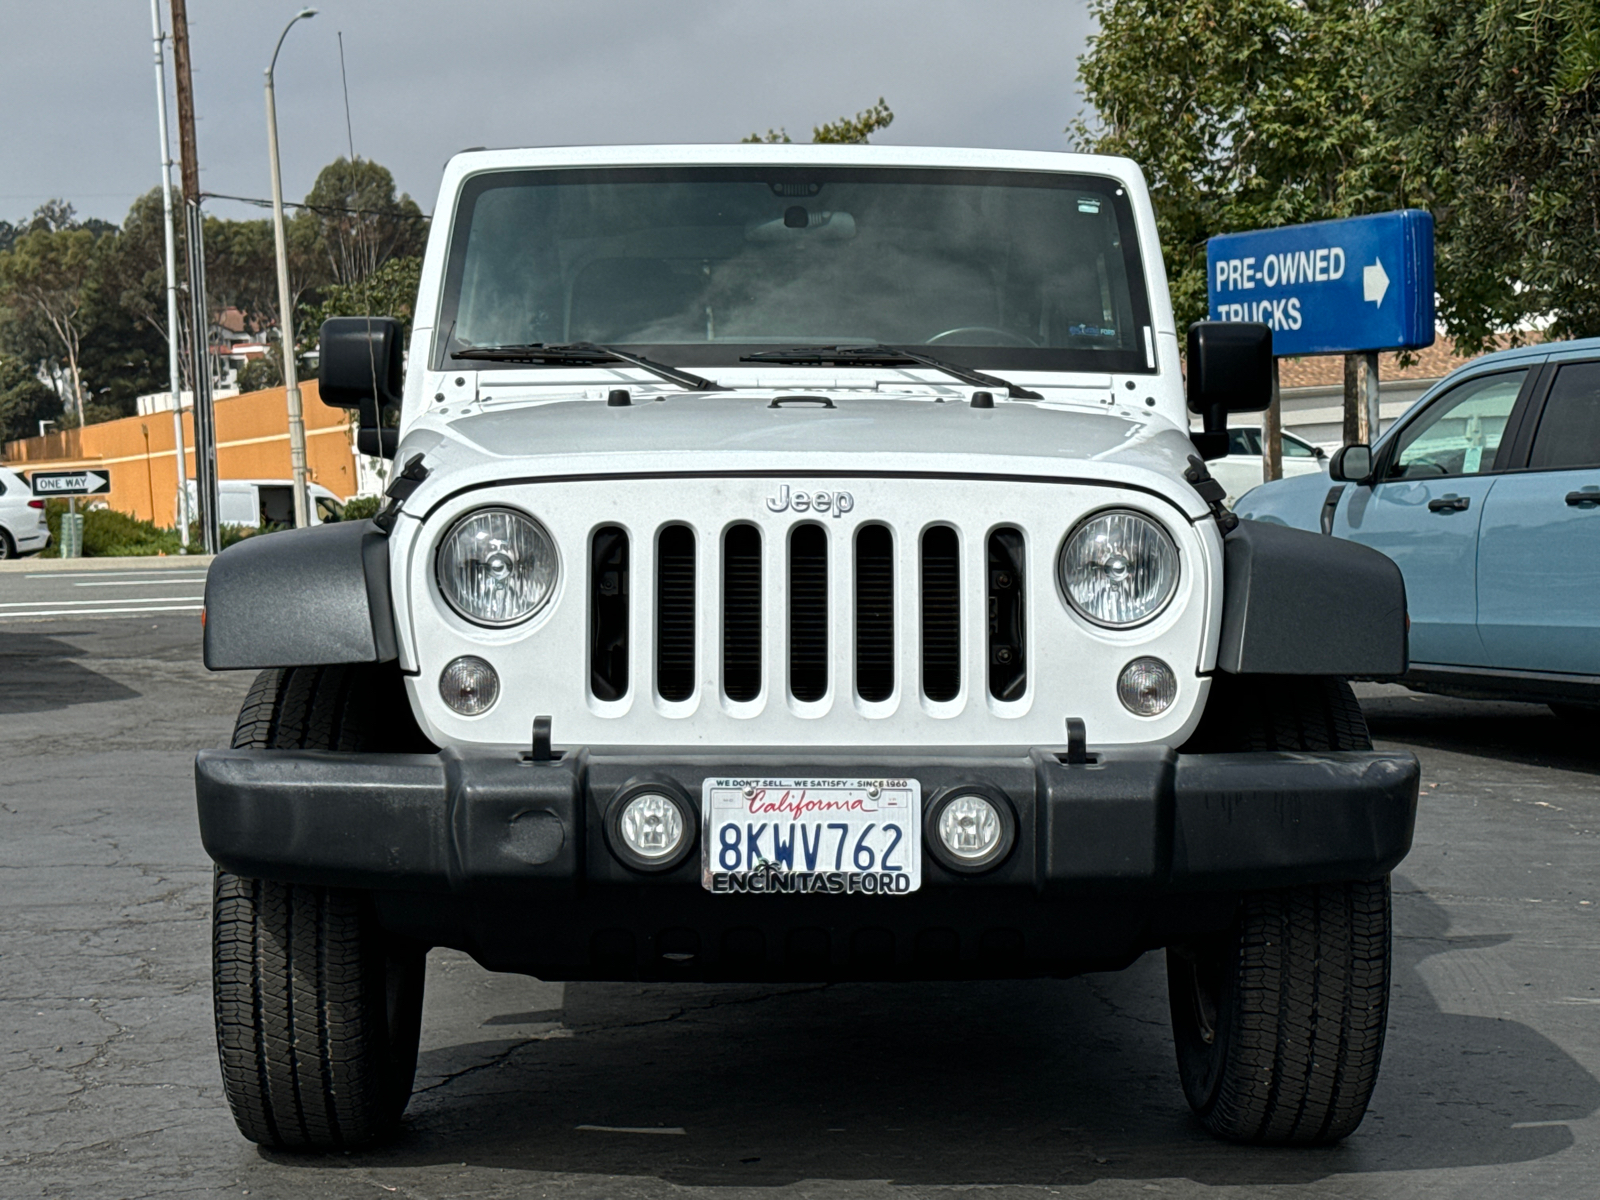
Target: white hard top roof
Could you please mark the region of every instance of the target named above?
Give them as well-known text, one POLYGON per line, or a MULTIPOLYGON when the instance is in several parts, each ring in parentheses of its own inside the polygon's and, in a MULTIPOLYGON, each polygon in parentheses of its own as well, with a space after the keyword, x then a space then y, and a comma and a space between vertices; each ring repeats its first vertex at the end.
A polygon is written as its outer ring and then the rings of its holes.
POLYGON ((697 165, 727 165, 929 167, 989 170, 1044 171, 1097 175, 1143 186, 1143 175, 1136 163, 1125 157, 1018 150, 905 146, 812 144, 742 144, 567 146, 464 151, 452 157, 446 165, 443 184, 448 193, 467 175, 494 170, 582 167, 697 165))

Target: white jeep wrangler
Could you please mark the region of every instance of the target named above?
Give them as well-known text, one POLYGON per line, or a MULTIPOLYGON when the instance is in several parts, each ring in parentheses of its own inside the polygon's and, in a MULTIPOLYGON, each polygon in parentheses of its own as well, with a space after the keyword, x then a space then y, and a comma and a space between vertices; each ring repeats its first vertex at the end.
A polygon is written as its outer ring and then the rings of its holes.
POLYGON ((455 946, 490 968, 564 980, 983 979, 1113 970, 1165 948, 1180 1079, 1199 1118, 1220 1136, 1252 1142, 1328 1143, 1360 1123, 1378 1072, 1390 980, 1389 872, 1411 846, 1419 770, 1410 755, 1374 753, 1346 677, 1395 675, 1406 668, 1405 593, 1393 563, 1361 545, 1234 519, 1202 461, 1227 452, 1226 414, 1266 405, 1271 348, 1266 326, 1204 323, 1187 330, 1188 402, 1206 429, 1190 437, 1179 344, 1143 176, 1125 159, 994 151, 767 145, 467 152, 447 165, 425 260, 403 384, 401 326, 384 318, 335 319, 322 328, 322 400, 360 410, 362 448, 396 464, 379 517, 248 539, 213 562, 206 589, 205 657, 212 669, 261 669, 230 749, 198 755, 199 824, 215 863, 215 1013, 227 1095, 244 1136, 275 1147, 350 1147, 394 1128, 412 1088, 427 948, 455 946))

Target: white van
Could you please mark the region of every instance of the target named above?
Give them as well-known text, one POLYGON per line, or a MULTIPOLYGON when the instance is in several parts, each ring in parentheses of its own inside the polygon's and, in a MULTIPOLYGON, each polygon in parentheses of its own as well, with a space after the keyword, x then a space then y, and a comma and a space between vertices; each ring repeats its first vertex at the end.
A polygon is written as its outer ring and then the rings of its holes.
MULTIPOLYGON (((256 528, 265 525, 294 526, 293 483, 287 479, 219 480, 219 524, 256 528)), ((314 483, 307 483, 311 525, 336 522, 342 518, 343 502, 327 488, 314 483)), ((190 513, 197 513, 198 497, 195 481, 188 482, 190 513)))

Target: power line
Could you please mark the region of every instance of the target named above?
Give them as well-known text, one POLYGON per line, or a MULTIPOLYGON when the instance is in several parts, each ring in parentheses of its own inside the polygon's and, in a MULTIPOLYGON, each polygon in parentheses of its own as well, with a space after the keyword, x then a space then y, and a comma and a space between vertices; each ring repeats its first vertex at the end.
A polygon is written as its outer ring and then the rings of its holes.
MULTIPOLYGON (((423 213, 409 213, 393 210, 379 210, 348 208, 336 206, 316 205, 284 201, 284 206, 324 214, 374 215, 393 218, 431 221, 431 215, 423 213)), ((272 206, 272 200, 206 192, 200 194, 205 199, 218 199, 239 202, 267 208, 272 206)))

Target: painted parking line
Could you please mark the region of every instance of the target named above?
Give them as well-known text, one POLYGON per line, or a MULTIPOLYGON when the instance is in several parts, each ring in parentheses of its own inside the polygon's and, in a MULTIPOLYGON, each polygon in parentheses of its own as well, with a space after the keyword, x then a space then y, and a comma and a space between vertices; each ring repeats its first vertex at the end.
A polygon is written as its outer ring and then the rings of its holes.
POLYGON ((198 576, 203 577, 203 568, 139 569, 129 569, 111 568, 100 570, 77 572, 50 572, 26 573, 21 577, 29 579, 54 580, 92 578, 104 578, 109 575, 131 576, 136 575, 152 575, 176 580, 180 580, 198 576))
POLYGON ((0 603, 0 608, 81 608, 87 605, 169 605, 181 602, 191 603, 197 600, 206 600, 202 595, 141 595, 141 597, 107 597, 102 600, 6 600, 0 603))
POLYGON ((195 575, 169 575, 165 578, 75 582, 73 587, 109 587, 160 586, 170 584, 200 582, 207 577, 203 574, 195 575))
POLYGON ((203 604, 194 604, 100 609, 46 609, 28 612, 0 612, 0 621, 31 619, 54 617, 87 618, 114 615, 122 615, 169 612, 203 612, 203 604))

